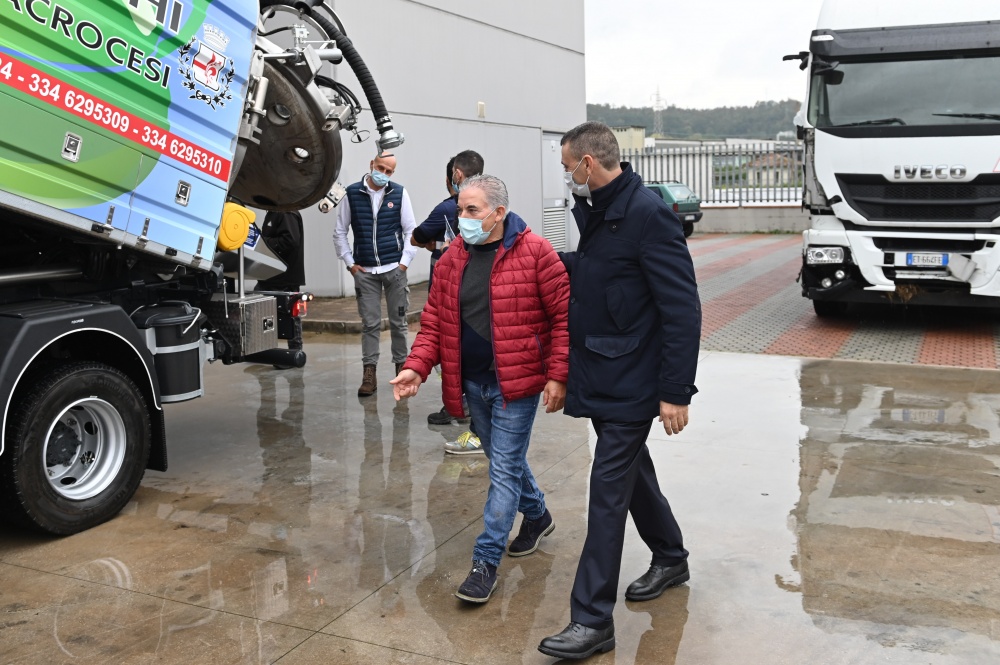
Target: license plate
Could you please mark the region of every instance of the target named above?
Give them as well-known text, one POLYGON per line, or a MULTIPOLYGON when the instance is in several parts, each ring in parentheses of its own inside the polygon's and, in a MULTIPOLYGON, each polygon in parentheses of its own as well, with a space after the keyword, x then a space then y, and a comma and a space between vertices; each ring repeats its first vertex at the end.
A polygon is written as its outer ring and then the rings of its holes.
POLYGON ((920 424, 943 424, 945 421, 945 411, 942 409, 893 409, 891 412, 892 419, 899 421, 920 424))
POLYGON ((906 258, 906 265, 911 266, 944 266, 948 265, 948 254, 914 253, 907 253, 906 258))
POLYGON ((693 221, 695 220, 695 216, 693 215, 685 215, 684 217, 684 221, 693 221))

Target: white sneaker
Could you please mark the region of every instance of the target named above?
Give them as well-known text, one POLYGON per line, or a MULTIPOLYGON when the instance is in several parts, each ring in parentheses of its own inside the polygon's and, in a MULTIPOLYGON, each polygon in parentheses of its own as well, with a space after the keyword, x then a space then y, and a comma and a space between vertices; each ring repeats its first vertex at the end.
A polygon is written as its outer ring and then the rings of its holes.
POLYGON ((459 436, 456 441, 445 443, 445 453, 460 455, 479 454, 484 454, 480 439, 470 431, 466 431, 459 436))

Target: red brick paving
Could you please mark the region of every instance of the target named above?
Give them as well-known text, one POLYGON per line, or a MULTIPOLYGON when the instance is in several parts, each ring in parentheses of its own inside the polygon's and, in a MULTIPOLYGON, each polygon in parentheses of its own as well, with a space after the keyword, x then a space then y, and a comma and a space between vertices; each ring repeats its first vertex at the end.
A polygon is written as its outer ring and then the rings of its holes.
POLYGON ((751 242, 760 240, 760 236, 750 235, 732 237, 726 240, 701 246, 703 243, 698 241, 719 237, 717 234, 713 236, 701 236, 695 240, 689 240, 689 249, 690 253, 693 258, 719 250, 741 245, 751 242))
POLYGON ((794 322, 790 328, 762 351, 767 354, 828 358, 835 356, 858 327, 857 321, 848 319, 820 319, 811 310, 794 322))
POLYGON ((993 336, 994 332, 993 326, 986 324, 971 324, 960 329, 937 327, 926 330, 917 360, 917 364, 924 364, 986 368, 997 368, 997 361, 993 336))
MULTIPOLYGON (((787 288, 794 280, 801 263, 801 257, 796 257, 724 294, 705 303, 703 307, 702 338, 707 338, 712 334, 782 290, 787 288)), ((698 279, 702 279, 701 273, 698 279)))
MULTIPOLYGON (((692 257, 700 257, 696 271, 699 282, 729 273, 735 287, 728 292, 703 304, 703 337, 707 338, 742 315, 764 304, 771 297, 794 282, 802 257, 791 248, 800 246, 801 239, 798 235, 767 242, 769 235, 740 235, 702 244, 706 240, 720 237, 716 234, 700 234, 688 240, 692 257), (787 262, 745 283, 740 279, 740 268, 780 251, 790 257, 787 262), (735 247, 746 247, 734 256, 713 258, 712 253, 735 247)), ((815 316, 808 301, 797 295, 802 305, 801 314, 790 324, 775 320, 785 330, 762 352, 768 354, 824 358, 838 356, 854 334, 893 335, 892 321, 906 321, 898 315, 888 317, 889 325, 883 332, 872 330, 862 311, 840 319, 821 319, 815 316)), ((965 314, 954 322, 944 319, 924 323, 925 335, 915 363, 980 368, 996 368, 998 360, 993 337, 999 333, 996 325, 971 319, 965 314)), ((332 299, 318 299, 310 308, 310 317, 304 322, 308 329, 345 332, 353 325, 360 327, 354 298, 332 299)), ((426 296, 426 283, 411 286, 411 308, 415 319, 426 296)), ((886 326, 886 317, 878 313, 879 328, 886 326)))
MULTIPOLYGON (((751 249, 733 256, 703 263, 695 266, 697 281, 701 282, 719 275, 730 272, 771 254, 788 248, 793 245, 797 246, 801 244, 801 239, 797 236, 751 249)), ((762 236, 747 236, 748 239, 758 239, 762 236)), ((801 258, 798 257, 794 260, 801 264, 801 258)), ((794 280, 794 273, 791 279, 794 280)))

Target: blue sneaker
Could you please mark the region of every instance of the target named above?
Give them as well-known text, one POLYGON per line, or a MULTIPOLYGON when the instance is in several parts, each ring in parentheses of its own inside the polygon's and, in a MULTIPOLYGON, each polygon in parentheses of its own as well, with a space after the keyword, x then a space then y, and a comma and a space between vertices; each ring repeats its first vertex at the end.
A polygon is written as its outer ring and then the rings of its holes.
POLYGON ((474 561, 472 568, 467 578, 459 588, 455 595, 462 600, 473 603, 486 603, 498 584, 497 567, 484 561, 474 561))
POLYGON ((523 519, 517 536, 508 547, 508 555, 512 557, 519 557, 533 553, 538 547, 542 538, 550 534, 555 528, 554 522, 550 513, 547 508, 542 516, 536 520, 523 519))

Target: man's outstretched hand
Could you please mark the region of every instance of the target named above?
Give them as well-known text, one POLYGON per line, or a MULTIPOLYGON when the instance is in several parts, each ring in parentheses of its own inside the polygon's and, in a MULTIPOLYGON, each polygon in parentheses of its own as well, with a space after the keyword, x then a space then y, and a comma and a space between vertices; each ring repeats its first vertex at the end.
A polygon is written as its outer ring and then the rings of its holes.
POLYGON ((389 382, 393 387, 394 400, 398 401, 405 397, 416 396, 421 382, 420 376, 412 369, 403 369, 397 376, 389 382))

